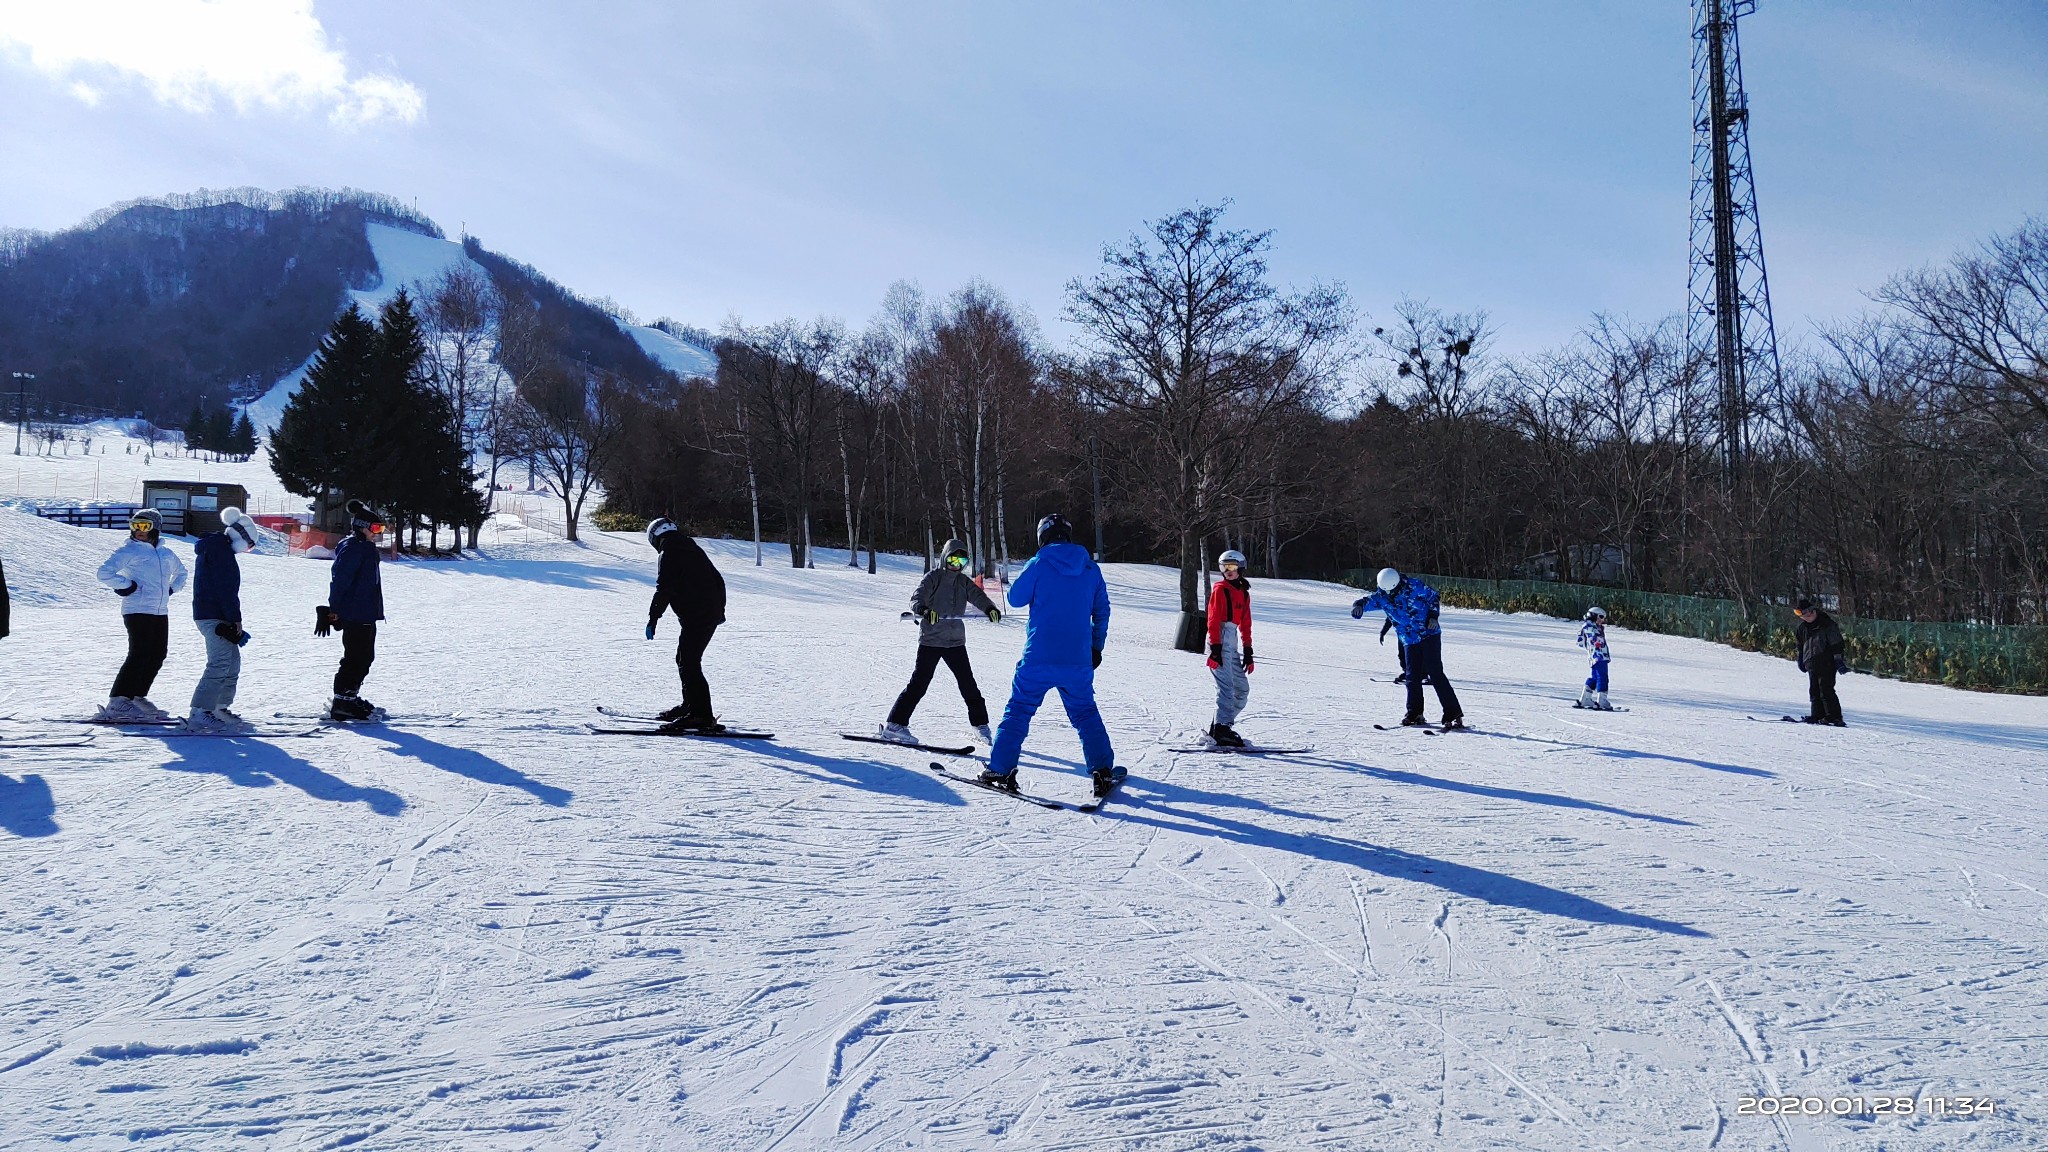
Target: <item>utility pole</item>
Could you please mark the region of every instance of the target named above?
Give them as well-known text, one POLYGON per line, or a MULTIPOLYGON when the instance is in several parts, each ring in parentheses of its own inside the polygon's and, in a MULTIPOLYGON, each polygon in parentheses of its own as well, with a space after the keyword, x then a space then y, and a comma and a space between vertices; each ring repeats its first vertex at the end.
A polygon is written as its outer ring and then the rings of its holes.
POLYGON ((1780 371, 1747 136, 1749 113, 1741 75, 1737 20, 1754 12, 1756 0, 1693 0, 1693 149, 1687 334, 1689 356, 1716 381, 1722 483, 1732 486, 1742 470, 1747 452, 1747 421, 1754 388, 1778 386, 1780 371))
POLYGON ((11 373, 11 377, 15 383, 17 391, 17 438, 14 455, 22 456, 22 436, 25 423, 25 395, 27 384, 36 379, 35 374, 16 371, 11 373))

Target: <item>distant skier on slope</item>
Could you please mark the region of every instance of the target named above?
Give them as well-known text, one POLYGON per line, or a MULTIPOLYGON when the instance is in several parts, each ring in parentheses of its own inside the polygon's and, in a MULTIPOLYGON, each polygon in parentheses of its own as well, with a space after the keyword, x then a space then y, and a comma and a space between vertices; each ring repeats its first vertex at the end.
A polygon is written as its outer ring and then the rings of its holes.
POLYGON ((1607 615, 1604 609, 1595 606, 1588 609, 1577 638, 1577 645, 1589 651, 1590 670, 1577 706, 1586 709, 1614 711, 1608 697, 1610 653, 1605 635, 1607 615))
POLYGON ((1212 587, 1208 605, 1208 644, 1207 663, 1217 687, 1215 719, 1208 731, 1208 737, 1216 746, 1242 748, 1247 744, 1232 726, 1249 700, 1249 676, 1255 668, 1248 580, 1241 573, 1246 557, 1233 548, 1217 558, 1222 577, 1212 587))
POLYGON ((912 677, 899 695, 879 733, 883 739, 909 745, 917 742, 908 725, 942 660, 952 672, 968 711, 968 721, 985 743, 993 743, 986 702, 976 682, 966 647, 966 630, 962 617, 970 603, 993 622, 1001 621, 1000 609, 965 572, 971 556, 966 544, 957 538, 945 542, 940 565, 923 577, 911 598, 911 609, 919 623, 919 642, 912 677))
POLYGON ((236 507, 221 509, 222 530, 199 537, 195 547, 193 617, 205 644, 206 664, 192 696, 185 727, 191 731, 229 732, 249 729, 248 722, 230 710, 238 691, 242 646, 248 642, 239 599, 240 575, 236 555, 254 550, 258 542, 251 521, 236 507))
POLYGON ((1442 666, 1438 594, 1426 584, 1405 578, 1390 566, 1377 573, 1377 591, 1354 602, 1350 613, 1356 620, 1369 611, 1384 611, 1405 647, 1407 676, 1407 709, 1401 722, 1402 726, 1424 726, 1422 686, 1425 681, 1433 684, 1443 711, 1441 727, 1448 729, 1464 728, 1462 709, 1442 666))
POLYGON ((1114 753, 1094 698, 1093 671, 1100 665, 1110 617, 1110 605, 1103 574, 1086 550, 1071 542, 1072 526, 1058 513, 1044 517, 1038 524, 1039 551, 1017 576, 1006 597, 1011 608, 1030 607, 1025 646, 1013 680, 1012 692, 996 735, 982 783, 1015 793, 1017 763, 1033 717, 1048 690, 1058 688, 1069 719, 1080 736, 1095 795, 1107 795, 1113 782, 1114 753))
POLYGON ((146 697, 167 656, 169 631, 169 597, 184 588, 188 574, 179 556, 161 544, 161 513, 148 507, 135 512, 130 521, 130 536, 98 570, 97 579, 121 597, 122 618, 128 639, 128 652, 110 692, 108 702, 93 719, 103 722, 162 722, 170 716, 146 697))
POLYGON ((325 637, 337 626, 342 632, 343 655, 333 680, 329 716, 342 722, 372 719, 377 707, 358 694, 374 662, 377 624, 385 618, 381 584, 381 557, 373 537, 387 517, 363 501, 352 499, 345 505, 351 520, 350 534, 337 548, 331 565, 329 603, 317 607, 315 635, 325 637))
POLYGON ((1809 675, 1810 713, 1801 719, 1806 723, 1846 727, 1835 686, 1836 677, 1849 671, 1844 637, 1837 622, 1810 599, 1802 597, 1796 602, 1794 610, 1801 622, 1794 633, 1798 649, 1798 667, 1809 675))
POLYGON ((656 588, 651 601, 644 635, 653 640, 662 614, 672 609, 681 625, 675 659, 681 685, 682 703, 659 714, 666 728, 677 731, 716 732, 725 730, 713 713, 709 683, 702 670, 702 659, 718 626, 725 622, 726 591, 722 576, 698 544, 666 517, 649 522, 647 538, 659 554, 656 588))

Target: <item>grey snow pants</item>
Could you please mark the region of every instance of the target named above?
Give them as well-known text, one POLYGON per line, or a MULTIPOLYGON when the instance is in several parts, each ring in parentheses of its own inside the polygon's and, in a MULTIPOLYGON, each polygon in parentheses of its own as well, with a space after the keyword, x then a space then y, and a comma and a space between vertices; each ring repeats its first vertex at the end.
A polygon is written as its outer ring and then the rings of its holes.
POLYGON ((241 663, 241 649, 235 643, 216 634, 215 629, 223 620, 197 620, 196 625, 205 642, 206 665, 192 695, 189 714, 195 716, 204 711, 231 706, 236 697, 241 663))
POLYGON ((1249 680, 1244 668, 1236 630, 1227 626, 1222 635, 1222 660, 1218 668, 1211 670, 1217 686, 1216 724, 1231 727, 1247 705, 1249 696, 1249 680))

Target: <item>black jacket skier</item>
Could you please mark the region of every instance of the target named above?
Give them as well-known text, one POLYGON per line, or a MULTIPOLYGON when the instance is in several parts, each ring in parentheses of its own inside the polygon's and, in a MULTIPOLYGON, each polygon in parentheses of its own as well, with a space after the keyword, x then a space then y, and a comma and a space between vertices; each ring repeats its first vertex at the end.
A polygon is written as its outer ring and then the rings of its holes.
POLYGON ((1840 704, 1835 688, 1836 675, 1847 672, 1844 637, 1837 622, 1809 599, 1801 598, 1795 606, 1794 612, 1801 620, 1795 631, 1798 667, 1809 676, 1810 711, 1804 722, 1845 726, 1840 704))
POLYGON ((651 522, 648 529, 649 542, 659 553, 657 579, 645 632, 648 639, 653 639, 661 616, 672 609, 681 625, 676 655, 683 703, 660 714, 662 719, 678 729, 713 732, 721 728, 713 714, 709 684, 702 670, 702 658, 718 626, 724 622, 726 596, 723 578, 699 545, 666 517, 651 522))

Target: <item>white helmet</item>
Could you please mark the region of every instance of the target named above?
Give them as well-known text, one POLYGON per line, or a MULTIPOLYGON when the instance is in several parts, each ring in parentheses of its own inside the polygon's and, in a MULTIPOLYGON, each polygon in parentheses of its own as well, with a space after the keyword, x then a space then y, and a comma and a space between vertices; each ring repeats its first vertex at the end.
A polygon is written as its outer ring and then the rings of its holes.
POLYGON ((1246 565, 1246 558, 1242 552, 1234 549, 1230 549, 1223 552, 1218 558, 1218 566, 1227 563, 1234 563, 1242 567, 1246 565))
POLYGON ((1395 569, 1387 566, 1379 571, 1376 582, 1379 589, 1384 592, 1391 592, 1401 584, 1402 578, 1401 574, 1395 569))
POLYGON ((1589 621, 1597 621, 1604 622, 1607 618, 1607 613, 1602 607, 1594 606, 1588 609, 1584 618, 1589 621))
POLYGON ((677 527, 672 520, 662 517, 651 521, 647 529, 647 537, 651 546, 659 550, 661 537, 677 531, 677 527))

